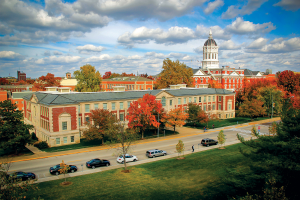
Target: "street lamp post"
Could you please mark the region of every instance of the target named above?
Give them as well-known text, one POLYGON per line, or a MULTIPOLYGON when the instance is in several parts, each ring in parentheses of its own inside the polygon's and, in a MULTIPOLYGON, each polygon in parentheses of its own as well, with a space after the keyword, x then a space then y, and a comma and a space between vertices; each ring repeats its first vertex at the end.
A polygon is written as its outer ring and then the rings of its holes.
MULTIPOLYGON (((158 127, 158 132, 157 137, 159 137, 159 124, 158 127)), ((159 122, 159 111, 158 113, 158 124, 159 122)))

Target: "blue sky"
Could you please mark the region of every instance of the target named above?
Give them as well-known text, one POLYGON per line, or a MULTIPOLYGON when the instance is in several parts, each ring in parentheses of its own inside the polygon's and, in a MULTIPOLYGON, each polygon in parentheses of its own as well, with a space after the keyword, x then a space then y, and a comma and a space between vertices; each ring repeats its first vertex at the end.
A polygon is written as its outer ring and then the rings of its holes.
POLYGON ((64 77, 66 72, 73 72, 88 63, 94 66, 102 75, 107 71, 119 73, 146 73, 150 75, 155 75, 161 71, 163 60, 167 58, 180 61, 193 68, 201 67, 203 43, 207 40, 210 28, 219 47, 219 56, 220 66, 227 65, 236 68, 247 68, 253 70, 264 71, 271 68, 274 72, 286 70, 300 71, 300 38, 299 33, 300 11, 300 0, 211 0, 98 0, 0 0, 0 77, 17 76, 17 70, 25 72, 28 77, 37 78, 50 72, 57 76, 64 77))

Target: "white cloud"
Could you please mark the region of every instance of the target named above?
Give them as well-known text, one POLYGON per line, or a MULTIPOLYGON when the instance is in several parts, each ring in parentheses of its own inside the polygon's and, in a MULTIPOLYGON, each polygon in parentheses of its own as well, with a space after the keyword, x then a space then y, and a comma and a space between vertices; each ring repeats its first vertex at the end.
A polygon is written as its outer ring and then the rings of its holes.
POLYGON ((205 14, 211 14, 215 9, 224 5, 224 4, 223 0, 216 0, 216 1, 208 3, 208 6, 207 7, 204 11, 205 14))
POLYGON ((147 29, 149 28, 143 26, 134 30, 132 33, 128 32, 125 33, 118 37, 118 43, 129 48, 131 48, 136 44, 143 44, 148 43, 151 41, 153 41, 158 44, 172 45, 177 44, 185 43, 190 40, 196 38, 194 31, 192 29, 185 27, 177 27, 177 26, 169 28, 167 32, 159 28, 155 29, 147 29))
POLYGON ((90 62, 94 63, 92 62, 97 62, 109 60, 112 58, 107 54, 102 54, 104 55, 97 56, 93 56, 89 58, 86 58, 83 62, 89 63, 90 62))
POLYGON ((47 50, 42 54, 45 56, 51 56, 51 52, 48 50, 47 50))
POLYGON ((62 55, 63 53, 58 51, 54 51, 53 54, 56 55, 62 55))
POLYGON ((267 33, 275 29, 277 28, 270 22, 261 24, 253 24, 253 22, 248 21, 244 21, 242 18, 238 17, 233 23, 229 25, 225 28, 228 32, 236 34, 252 34, 267 33))
POLYGON ((298 0, 281 0, 281 1, 273 5, 275 6, 279 6, 286 10, 288 10, 297 11, 300 7, 300 1, 298 0))
POLYGON ((54 64, 59 65, 63 63, 65 64, 68 63, 75 63, 81 60, 81 57, 77 56, 61 56, 57 57, 55 56, 51 56, 49 57, 48 57, 36 60, 35 63, 38 64, 54 64))
POLYGON ((162 53, 150 52, 148 52, 144 55, 146 56, 158 58, 163 59, 167 58, 167 55, 166 55, 162 53))
POLYGON ((246 47, 249 49, 258 49, 263 47, 268 41, 268 39, 263 38, 259 38, 255 40, 254 40, 251 44, 246 47))
POLYGON ((214 39, 223 39, 227 40, 231 38, 233 36, 226 30, 225 30, 218 26, 206 27, 205 27, 202 25, 197 25, 196 30, 196 35, 201 38, 208 38, 210 29, 212 30, 212 34, 214 39))
POLYGON ((229 41, 224 41, 219 47, 220 50, 234 50, 241 49, 242 45, 237 45, 231 40, 227 40, 229 41))
POLYGON ((142 59, 142 57, 138 55, 134 55, 132 56, 128 56, 128 59, 131 60, 138 60, 142 59))
POLYGON ((101 46, 96 46, 89 44, 83 46, 79 46, 75 49, 79 50, 80 53, 93 52, 100 52, 104 50, 105 50, 105 48, 101 46))
POLYGON ((247 4, 240 9, 239 10, 239 6, 230 6, 226 12, 222 14, 222 18, 225 19, 229 19, 234 18, 239 15, 241 16, 245 15, 249 15, 256 10, 264 3, 268 0, 249 0, 247 4))
POLYGON ((18 53, 16 53, 13 51, 0 51, 0 59, 3 59, 16 60, 22 59, 23 56, 18 53))
POLYGON ((286 65, 290 65, 292 64, 288 61, 287 61, 282 64, 286 65))

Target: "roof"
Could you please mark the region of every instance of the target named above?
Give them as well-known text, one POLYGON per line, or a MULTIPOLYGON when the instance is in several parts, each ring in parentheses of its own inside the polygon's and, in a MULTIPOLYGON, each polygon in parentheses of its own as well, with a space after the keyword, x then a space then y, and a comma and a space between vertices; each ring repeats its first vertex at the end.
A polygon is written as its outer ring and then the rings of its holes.
POLYGON ((25 92, 12 92, 12 98, 15 99, 20 99, 29 94, 30 94, 34 93, 31 91, 27 91, 25 92))
POLYGON ((123 81, 121 82, 126 81, 135 81, 133 82, 138 81, 152 81, 154 80, 138 76, 130 76, 128 77, 116 77, 108 79, 104 79, 101 81, 123 81))
POLYGON ((204 44, 204 46, 217 46, 217 44, 215 40, 211 38, 209 38, 209 40, 208 38, 204 44))
POLYGON ((244 70, 244 75, 247 76, 252 76, 253 75, 251 70, 247 69, 244 70))
POLYGON ((46 105, 59 105, 74 104, 78 104, 84 102, 106 101, 123 100, 132 100, 136 99, 141 98, 146 94, 156 95, 161 92, 165 91, 174 96, 190 96, 210 94, 233 94, 233 92, 228 90, 223 89, 205 88, 183 88, 179 89, 153 90, 134 91, 118 92, 95 92, 85 93, 87 92, 81 93, 52 93, 36 92, 25 96, 22 98, 28 101, 32 98, 33 94, 36 96, 38 103, 46 105))

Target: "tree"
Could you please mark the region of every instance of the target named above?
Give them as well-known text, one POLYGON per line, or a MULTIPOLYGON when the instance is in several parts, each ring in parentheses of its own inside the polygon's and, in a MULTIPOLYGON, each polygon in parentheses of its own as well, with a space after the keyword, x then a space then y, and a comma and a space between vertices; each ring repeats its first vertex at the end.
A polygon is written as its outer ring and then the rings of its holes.
POLYGON ((120 75, 123 76, 127 77, 130 76, 135 76, 135 74, 131 73, 132 74, 128 74, 124 72, 120 75))
POLYGON ((220 83, 216 80, 209 79, 208 82, 209 86, 208 84, 208 88, 215 88, 222 89, 223 87, 221 83, 220 83))
POLYGON ((158 122, 157 121, 155 115, 153 114, 156 110, 160 115, 162 112, 162 104, 156 100, 156 98, 154 95, 146 94, 144 96, 136 101, 133 101, 130 105, 129 109, 128 110, 128 116, 127 114, 126 118, 128 121, 128 127, 131 128, 138 128, 141 130, 142 136, 142 140, 144 137, 144 132, 147 127, 151 126, 158 127, 160 123, 158 122))
POLYGON ((102 140, 102 144, 104 144, 104 137, 109 135, 109 130, 112 125, 117 122, 116 117, 114 114, 107 110, 101 109, 91 110, 90 120, 91 121, 86 123, 87 127, 88 125, 88 129, 83 132, 84 137, 88 140, 96 140, 94 139, 102 140))
POLYGON ((267 87, 258 88, 258 92, 257 99, 262 101, 264 103, 263 105, 270 117, 273 113, 278 115, 282 107, 282 105, 281 101, 283 97, 283 93, 275 86, 265 86, 267 87))
POLYGON ((20 80, 19 83, 19 85, 26 85, 28 83, 23 80, 20 80))
POLYGON ((19 183, 16 176, 12 176, 8 174, 11 162, 3 162, 1 163, 0 164, 0 199, 10 200, 13 199, 13 200, 24 199, 26 198, 26 193, 31 191, 38 190, 38 188, 36 184, 31 184, 31 180, 24 181, 21 183, 19 183))
POLYGON ((300 117, 300 110, 293 107, 289 99, 284 99, 282 103, 283 107, 281 114, 282 123, 277 124, 277 133, 275 136, 271 137, 267 135, 260 135, 255 129, 253 132, 257 139, 245 140, 241 135, 237 134, 238 139, 245 145, 244 148, 241 148, 241 153, 247 158, 251 159, 252 161, 247 171, 243 170, 241 173, 237 172, 228 174, 231 178, 231 184, 234 184, 238 191, 244 190, 245 191, 250 191, 254 194, 263 195, 262 188, 268 180, 276 181, 276 187, 281 189, 284 185, 285 194, 288 199, 300 199, 300 195, 298 191, 298 185, 300 174, 300 162, 299 158, 300 154, 300 142, 299 138, 300 134, 300 127, 299 123, 300 117))
POLYGON ((239 108, 239 116, 251 117, 251 121, 255 117, 261 116, 266 114, 265 110, 267 110, 263 106, 264 103, 261 101, 256 99, 252 99, 252 101, 246 100, 244 102, 239 108))
POLYGON ((160 89, 169 87, 170 85, 183 84, 187 84, 188 87, 193 87, 193 73, 192 69, 187 67, 184 63, 180 63, 177 59, 177 61, 172 61, 168 58, 163 61, 163 70, 160 74, 159 77, 156 82, 155 87, 155 88, 160 89))
POLYGON ((109 132, 110 132, 109 137, 113 140, 109 142, 106 143, 109 145, 117 151, 118 155, 123 155, 124 161, 124 168, 125 172, 129 172, 127 170, 126 159, 125 155, 129 152, 130 149, 132 144, 136 141, 138 137, 137 134, 137 130, 135 129, 128 129, 130 128, 125 129, 125 125, 121 122, 119 121, 115 123, 110 127, 109 132), (118 145, 116 147, 116 144, 120 144, 118 145))
POLYGON ((42 76, 37 79, 33 86, 33 89, 37 91, 45 91, 46 89, 46 87, 50 87, 54 86, 58 87, 62 86, 60 84, 61 78, 59 77, 54 77, 54 74, 49 73, 48 72, 46 76, 42 76))
POLYGON ((224 134, 223 130, 220 130, 220 131, 217 137, 218 137, 218 142, 220 145, 220 149, 224 143, 225 144, 226 139, 224 134))
POLYGON ((26 80, 27 84, 32 84, 36 81, 32 79, 28 79, 26 80))
POLYGON ((285 70, 285 71, 277 73, 277 82, 278 86, 282 86, 284 89, 286 91, 293 94, 294 93, 299 93, 300 91, 300 74, 296 74, 292 71, 288 70, 285 70))
POLYGON ((1 102, 0 103, 0 117, 1 115, 0 122, 0 148, 14 150, 15 150, 15 154, 18 154, 18 151, 24 148, 27 143, 32 143, 31 136, 27 130, 28 129, 32 129, 33 127, 32 125, 24 124, 22 111, 16 110, 17 107, 16 104, 12 104, 10 100, 6 100, 1 102))
POLYGON ((201 107, 198 105, 194 103, 190 103, 189 102, 188 107, 187 114, 188 112, 188 117, 187 121, 190 122, 194 123, 194 127, 195 126, 197 121, 198 121, 198 112, 201 111, 201 107))
POLYGON ((183 126, 185 124, 185 120, 188 118, 189 114, 185 113, 182 109, 183 108, 174 108, 176 109, 171 109, 169 113, 167 115, 165 119, 163 119, 163 121, 167 127, 174 127, 174 133, 175 135, 175 130, 176 126, 183 126))
POLYGON ((269 135, 275 136, 277 133, 277 123, 276 122, 272 122, 271 126, 269 126, 269 135))
POLYGON ((62 174, 64 174, 65 182, 64 180, 65 185, 67 183, 66 178, 66 176, 65 176, 68 172, 70 170, 70 166, 64 163, 63 159, 61 164, 60 162, 60 167, 59 172, 62 174))
POLYGON ((150 75, 149 76, 146 72, 146 74, 139 74, 140 77, 149 78, 147 79, 155 80, 155 78, 150 75))
POLYGON ((95 67, 88 64, 87 64, 79 68, 81 69, 76 71, 75 70, 74 75, 78 82, 75 88, 76 91, 81 92, 96 92, 100 91, 100 85, 102 80, 101 75, 98 70, 97 72, 95 68, 95 67))
POLYGON ((4 78, 0 78, 0 85, 8 85, 10 83, 4 78))
POLYGON ((181 153, 183 153, 185 149, 184 144, 182 140, 179 140, 178 144, 176 146, 176 152, 178 153, 178 157, 180 157, 181 153))
POLYGON ((198 111, 197 115, 197 119, 199 123, 206 123, 207 124, 209 120, 209 118, 206 112, 202 110, 201 110, 199 111, 198 111))

